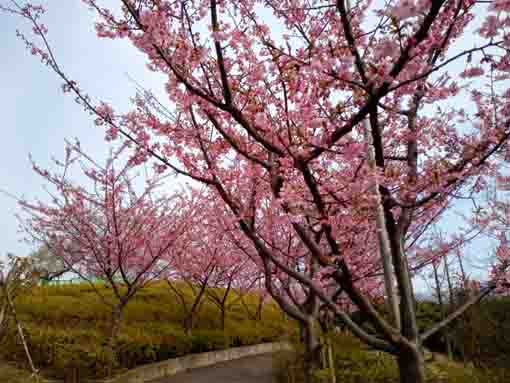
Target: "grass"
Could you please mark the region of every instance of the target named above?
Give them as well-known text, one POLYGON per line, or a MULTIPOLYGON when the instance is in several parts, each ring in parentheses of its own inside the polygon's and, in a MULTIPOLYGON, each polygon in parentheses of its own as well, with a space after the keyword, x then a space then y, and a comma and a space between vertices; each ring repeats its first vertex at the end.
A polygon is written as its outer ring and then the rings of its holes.
MULTIPOLYGON (((185 335, 182 326, 185 313, 178 301, 166 284, 154 283, 136 294, 126 308, 116 343, 116 355, 112 355, 105 342, 112 310, 99 298, 94 289, 98 290, 106 301, 113 302, 112 292, 104 285, 75 284, 40 286, 16 300, 17 311, 26 331, 26 337, 36 365, 46 377, 62 379, 71 382, 78 382, 86 379, 103 377, 115 372, 145 364, 193 353, 277 340, 292 330, 292 326, 275 304, 271 302, 264 305, 261 321, 252 320, 243 305, 234 303, 227 310, 225 332, 220 329, 220 312, 214 303, 204 300, 195 321, 195 327, 190 337, 185 335), (113 371, 107 366, 113 366, 113 371)), ((0 343, 0 359, 21 364, 26 360, 22 346, 15 332, 14 326, 10 326, 9 331, 0 343)), ((258 295, 249 294, 244 299, 247 307, 254 313, 258 302, 258 295)), ((191 301, 191 290, 185 284, 179 286, 191 301)), ((234 302, 236 296, 235 291, 228 297, 234 302)), ((4 375, 0 375, 1 381, 5 381, 4 375)))

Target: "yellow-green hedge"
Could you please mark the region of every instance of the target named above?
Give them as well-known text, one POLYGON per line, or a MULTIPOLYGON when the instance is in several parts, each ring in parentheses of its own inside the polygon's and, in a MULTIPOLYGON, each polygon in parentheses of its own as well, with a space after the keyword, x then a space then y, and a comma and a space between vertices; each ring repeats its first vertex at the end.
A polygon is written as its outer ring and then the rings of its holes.
MULTIPOLYGON (((49 377, 78 381, 84 378, 99 378, 108 375, 110 366, 117 371, 188 354, 274 341, 286 333, 290 323, 283 320, 282 314, 274 304, 269 304, 264 307, 263 319, 259 322, 251 320, 240 305, 233 305, 227 313, 226 328, 223 332, 219 327, 219 310, 210 302, 204 301, 195 321, 195 327, 189 336, 185 335, 182 328, 184 312, 176 299, 162 283, 140 291, 127 306, 116 342, 114 356, 106 344, 111 309, 100 300, 92 288, 86 285, 74 285, 37 287, 31 294, 17 298, 16 307, 25 329, 27 341, 35 363, 49 377)), ((2 340, 0 346, 0 358, 21 363, 26 360, 22 345, 17 335, 15 327, 11 324, 7 334, 2 340)), ((96 286, 107 300, 114 300, 110 290, 101 285, 96 286)), ((247 296, 246 301, 255 308, 257 298, 247 296)))

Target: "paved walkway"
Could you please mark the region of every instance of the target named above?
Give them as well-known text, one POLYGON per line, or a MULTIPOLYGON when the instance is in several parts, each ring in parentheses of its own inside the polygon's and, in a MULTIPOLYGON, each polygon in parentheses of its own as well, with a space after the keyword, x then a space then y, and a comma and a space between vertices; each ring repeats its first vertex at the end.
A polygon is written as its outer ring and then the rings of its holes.
POLYGON ((150 383, 273 383, 277 381, 273 380, 272 354, 265 354, 263 355, 247 357, 231 361, 219 363, 212 366, 196 369, 169 377, 156 380, 150 383))

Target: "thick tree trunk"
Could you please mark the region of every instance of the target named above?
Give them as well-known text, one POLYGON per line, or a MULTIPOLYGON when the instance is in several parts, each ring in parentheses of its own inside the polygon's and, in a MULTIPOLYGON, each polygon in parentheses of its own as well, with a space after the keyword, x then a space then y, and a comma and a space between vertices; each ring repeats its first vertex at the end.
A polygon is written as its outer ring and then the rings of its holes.
POLYGON ((425 383, 425 376, 424 359, 422 353, 422 347, 419 341, 419 332, 416 314, 416 304, 414 292, 408 265, 404 250, 403 241, 400 233, 395 225, 391 211, 388 215, 391 231, 390 230, 392 244, 394 268, 400 294, 401 333, 410 344, 405 344, 401 345, 398 361, 400 376, 400 383, 425 383))
POLYGON ((120 327, 123 311, 125 304, 121 304, 116 306, 115 306, 112 312, 112 317, 111 319, 109 332, 106 347, 107 351, 111 353, 111 357, 109 365, 107 367, 107 372, 108 376, 111 376, 114 367, 117 362, 116 340, 120 327))
POLYGON ((113 310, 108 338, 108 346, 113 352, 115 348, 115 341, 119 331, 123 312, 124 305, 116 305, 113 310))
POLYGON ((312 381, 313 371, 321 367, 320 364, 321 359, 320 346, 317 336, 314 330, 314 323, 313 319, 309 319, 303 324, 304 334, 305 355, 304 356, 304 367, 305 383, 311 383, 312 381))
POLYGON ((401 352, 398 358, 398 363, 400 375, 400 383, 425 383, 425 365, 424 358, 421 352, 419 347, 411 349, 407 348, 401 352))

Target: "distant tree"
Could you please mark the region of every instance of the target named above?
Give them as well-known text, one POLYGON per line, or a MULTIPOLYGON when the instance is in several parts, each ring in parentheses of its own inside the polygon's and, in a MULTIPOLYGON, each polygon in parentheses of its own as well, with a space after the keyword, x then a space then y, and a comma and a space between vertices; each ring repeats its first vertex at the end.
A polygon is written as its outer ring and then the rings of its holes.
POLYGON ((230 241, 217 211, 207 209, 207 200, 203 203, 200 210, 193 219, 193 224, 186 233, 187 249, 178 256, 171 256, 168 260, 167 284, 178 298, 185 312, 184 327, 187 333, 191 332, 193 325, 194 318, 205 298, 217 307, 220 313, 220 327, 225 330, 226 313, 231 306, 240 302, 244 295, 251 290, 261 276, 260 270, 248 256, 230 241))
POLYGON ((39 201, 34 203, 23 201, 19 204, 26 214, 23 222, 26 232, 35 240, 44 246, 68 268, 90 283, 103 302, 111 307, 112 315, 108 337, 108 344, 113 347, 125 307, 137 292, 165 271, 160 262, 163 258, 182 251, 181 237, 186 230, 195 207, 189 198, 177 193, 170 196, 161 193, 158 189, 162 178, 148 175, 144 181, 141 192, 137 192, 136 176, 132 175, 133 163, 129 161, 119 168, 123 147, 112 152, 105 165, 101 166, 87 156, 78 145, 67 145, 64 163, 56 161, 56 165, 61 168, 61 172, 51 173, 34 165, 34 170, 55 188, 49 203, 39 201), (71 166, 78 162, 86 181, 80 184, 69 180, 67 176, 71 170, 71 166), (109 293, 97 288, 95 283, 98 278, 104 281, 113 291, 113 303, 109 293))
POLYGON ((211 277, 209 280, 209 287, 206 291, 206 295, 211 302, 216 305, 220 312, 220 328, 225 331, 226 319, 226 314, 229 308, 236 304, 239 304, 243 296, 252 290, 260 277, 258 273, 254 271, 254 266, 251 260, 238 251, 234 254, 235 250, 217 248, 211 251, 216 252, 215 256, 216 260, 214 269, 211 277))
POLYGON ((209 280, 213 274, 216 266, 214 258, 200 252, 203 246, 199 247, 197 243, 203 243, 192 236, 191 233, 196 231, 199 226, 194 224, 193 229, 186 233, 192 238, 189 238, 189 244, 186 252, 182 252, 175 256, 173 255, 167 259, 169 266, 164 274, 162 274, 168 286, 179 302, 184 314, 182 325, 186 334, 190 335, 195 323, 195 318, 199 311, 206 293, 206 290, 209 284, 209 280))
POLYGON ((252 312, 251 304, 246 301, 245 296, 240 296, 240 302, 244 309, 247 315, 253 320, 262 320, 264 304, 270 300, 270 296, 267 291, 264 287, 264 278, 262 274, 256 278, 256 283, 252 291, 253 296, 257 298, 256 304, 254 312, 252 312))

